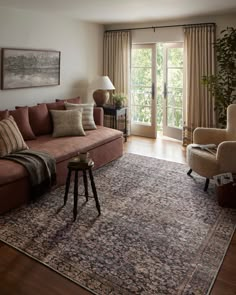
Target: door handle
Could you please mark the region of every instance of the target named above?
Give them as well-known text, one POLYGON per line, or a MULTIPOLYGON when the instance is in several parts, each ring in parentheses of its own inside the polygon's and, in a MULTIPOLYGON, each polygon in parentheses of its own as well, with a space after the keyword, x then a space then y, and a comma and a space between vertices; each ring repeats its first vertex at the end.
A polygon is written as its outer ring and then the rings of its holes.
POLYGON ((167 98, 167 84, 165 81, 164 86, 164 90, 163 94, 165 99, 167 98))
POLYGON ((155 85, 156 84, 152 83, 152 98, 154 101, 155 91, 155 85))

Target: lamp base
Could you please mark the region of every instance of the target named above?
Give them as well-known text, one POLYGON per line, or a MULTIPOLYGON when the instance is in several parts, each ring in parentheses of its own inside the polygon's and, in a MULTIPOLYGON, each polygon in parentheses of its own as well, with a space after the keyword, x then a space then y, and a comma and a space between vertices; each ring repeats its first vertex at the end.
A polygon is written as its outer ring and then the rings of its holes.
POLYGON ((93 94, 93 98, 97 106, 102 106, 107 103, 107 102, 109 99, 109 92, 106 90, 96 90, 93 94))

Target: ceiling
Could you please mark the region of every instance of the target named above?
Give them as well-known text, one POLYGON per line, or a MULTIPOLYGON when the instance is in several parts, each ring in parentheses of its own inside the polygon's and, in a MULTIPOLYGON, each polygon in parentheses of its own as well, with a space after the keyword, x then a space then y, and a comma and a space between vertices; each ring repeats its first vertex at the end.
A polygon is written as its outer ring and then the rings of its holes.
POLYGON ((0 0, 0 6, 34 11, 58 13, 64 15, 86 21, 104 24, 127 23, 135 23, 151 21, 173 20, 181 18, 196 17, 210 15, 216 15, 236 12, 236 0, 152 0, 0 0))

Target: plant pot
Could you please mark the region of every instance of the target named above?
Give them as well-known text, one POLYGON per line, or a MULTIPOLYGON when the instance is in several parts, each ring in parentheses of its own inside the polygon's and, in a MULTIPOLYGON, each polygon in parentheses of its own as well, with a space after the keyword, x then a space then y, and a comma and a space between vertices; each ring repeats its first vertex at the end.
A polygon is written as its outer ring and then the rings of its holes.
POLYGON ((116 102, 115 105, 116 108, 120 109, 122 106, 122 102, 116 102))

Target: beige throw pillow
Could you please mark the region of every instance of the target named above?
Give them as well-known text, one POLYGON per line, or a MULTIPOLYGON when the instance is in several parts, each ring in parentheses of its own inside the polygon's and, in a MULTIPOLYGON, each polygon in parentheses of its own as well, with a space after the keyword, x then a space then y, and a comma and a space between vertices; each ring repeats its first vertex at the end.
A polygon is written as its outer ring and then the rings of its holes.
POLYGON ((0 121, 0 157, 3 157, 11 153, 12 153, 23 150, 28 149, 28 147, 25 142, 13 117, 11 116, 10 116, 6 119, 4 119, 0 121))
POLYGON ((85 135, 85 133, 82 124, 82 110, 51 110, 52 117, 53 123, 53 132, 52 136, 55 137, 72 136, 76 136, 85 135))
POLYGON ((93 114, 94 106, 91 102, 91 104, 76 104, 65 102, 65 106, 67 110, 78 110, 83 109, 82 120, 82 122, 84 130, 92 130, 97 128, 95 123, 93 114))

